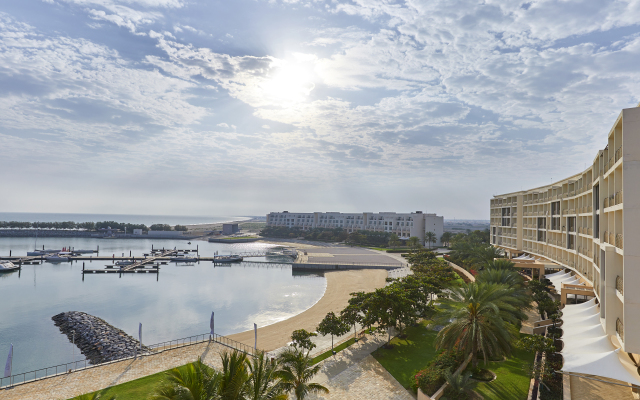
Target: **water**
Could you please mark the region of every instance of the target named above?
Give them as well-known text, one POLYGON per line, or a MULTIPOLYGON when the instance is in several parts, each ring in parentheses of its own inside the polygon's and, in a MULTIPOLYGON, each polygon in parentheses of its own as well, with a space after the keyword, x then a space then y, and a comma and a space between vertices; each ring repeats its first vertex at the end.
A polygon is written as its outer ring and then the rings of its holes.
POLYGON ((0 221, 39 222, 54 222, 73 221, 78 223, 85 222, 114 221, 122 223, 133 223, 144 224, 148 226, 155 224, 183 225, 221 223, 223 222, 238 221, 250 219, 249 217, 217 216, 178 216, 156 215, 138 215, 116 214, 74 214, 52 213, 18 213, 0 212, 0 221))
MULTIPOLYGON (((151 344, 208 332, 211 312, 216 312, 216 333, 225 335, 252 329, 254 321, 260 327, 291 317, 309 308, 321 298, 326 288, 325 278, 317 275, 293 275, 290 266, 249 263, 234 264, 226 267, 214 266, 211 262, 189 265, 171 263, 162 267, 159 274, 86 274, 83 282, 80 263, 25 265, 20 272, 0 274, 0 363, 4 363, 10 343, 14 344, 13 374, 82 359, 78 351, 52 322, 51 317, 64 311, 83 311, 99 317, 137 338, 138 322, 143 323, 143 343, 151 344)), ((261 250, 270 245, 259 243, 225 244, 194 241, 189 246, 185 240, 153 239, 128 239, 106 240, 86 238, 39 238, 37 244, 49 248, 74 247, 78 249, 94 249, 100 245, 100 256, 133 252, 133 256, 140 256, 151 249, 152 243, 155 248, 199 248, 201 256, 211 256, 217 251, 224 254, 261 250)), ((0 238, 0 255, 8 255, 11 248, 13 255, 23 255, 35 246, 35 238, 0 238)), ((106 261, 86 262, 86 269, 99 269, 112 262, 106 261)))

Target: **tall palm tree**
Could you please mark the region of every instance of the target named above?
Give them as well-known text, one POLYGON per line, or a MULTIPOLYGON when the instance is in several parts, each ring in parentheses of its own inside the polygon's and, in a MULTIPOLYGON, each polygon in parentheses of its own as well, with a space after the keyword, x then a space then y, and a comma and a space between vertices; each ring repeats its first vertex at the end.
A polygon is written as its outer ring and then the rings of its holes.
POLYGON ((278 366, 278 362, 270 362, 263 352, 259 352, 252 360, 247 360, 247 364, 250 374, 247 383, 247 400, 287 400, 288 396, 285 392, 284 388, 277 376, 278 366))
POLYGON ((429 231, 425 233, 425 239, 428 243, 430 249, 431 243, 434 243, 434 245, 437 241, 437 235, 433 232, 429 231))
POLYGON ((522 321, 528 317, 522 311, 532 308, 532 298, 527 289, 524 279, 519 273, 514 270, 506 269, 486 269, 476 276, 476 282, 479 282, 489 284, 500 284, 512 290, 511 296, 514 299, 509 299, 512 304, 517 307, 518 311, 514 314, 518 319, 522 321))
POLYGON ((233 352, 221 354, 222 368, 222 372, 220 378, 220 385, 219 390, 220 400, 243 400, 246 393, 249 376, 247 364, 248 364, 248 359, 246 354, 235 350, 233 352))
POLYGON ((195 362, 179 368, 172 369, 166 373, 167 380, 163 382, 160 386, 150 397, 153 400, 220 400, 219 392, 221 380, 221 374, 214 371, 199 359, 195 362))
POLYGON ((509 289, 502 285, 479 283, 474 282, 458 287, 451 288, 449 299, 443 300, 440 320, 449 322, 438 334, 435 343, 437 349, 460 350, 466 355, 471 354, 474 368, 478 363, 478 352, 482 353, 485 364, 489 355, 497 355, 508 354, 511 350, 511 341, 516 333, 515 325, 518 321, 517 315, 519 311, 517 307, 518 302, 512 297, 513 289, 509 289))
POLYGON ((313 365, 312 358, 300 351, 293 349, 287 349, 279 356, 281 367, 277 374, 280 379, 285 390, 293 392, 297 400, 304 400, 308 394, 315 393, 327 393, 330 391, 327 388, 317 383, 310 382, 313 377, 320 371, 320 364, 313 365))
POLYGON ((514 270, 515 262, 514 264, 511 260, 504 258, 495 258, 495 259, 488 261, 485 266, 488 269, 501 269, 514 270))

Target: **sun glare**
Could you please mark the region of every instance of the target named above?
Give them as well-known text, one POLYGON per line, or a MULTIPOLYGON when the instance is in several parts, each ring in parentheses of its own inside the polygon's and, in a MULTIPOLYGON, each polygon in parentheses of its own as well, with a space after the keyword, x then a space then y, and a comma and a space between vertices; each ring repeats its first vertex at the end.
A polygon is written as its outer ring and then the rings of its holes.
POLYGON ((261 86, 264 95, 270 100, 281 103, 303 102, 306 98, 315 87, 314 81, 313 66, 309 63, 301 63, 295 62, 284 62, 280 65, 274 68, 273 73, 268 81, 261 86))

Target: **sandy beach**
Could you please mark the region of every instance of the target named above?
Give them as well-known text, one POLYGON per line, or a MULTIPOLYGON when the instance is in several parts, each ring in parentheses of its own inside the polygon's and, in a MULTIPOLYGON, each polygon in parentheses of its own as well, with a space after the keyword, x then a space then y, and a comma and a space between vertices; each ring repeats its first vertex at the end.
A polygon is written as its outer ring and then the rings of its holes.
MULTIPOLYGON (((332 311, 338 313, 348 304, 349 294, 353 292, 362 291, 369 292, 384 286, 387 275, 387 270, 377 269, 379 270, 354 270, 326 272, 327 287, 323 296, 317 303, 307 310, 293 317, 265 327, 258 328, 258 348, 267 351, 271 351, 286 345, 290 340, 291 333, 297 329, 305 329, 309 331, 314 331, 319 323, 327 313, 332 311)), ((251 330, 227 336, 232 339, 246 344, 250 346, 254 346, 254 332, 251 330)))

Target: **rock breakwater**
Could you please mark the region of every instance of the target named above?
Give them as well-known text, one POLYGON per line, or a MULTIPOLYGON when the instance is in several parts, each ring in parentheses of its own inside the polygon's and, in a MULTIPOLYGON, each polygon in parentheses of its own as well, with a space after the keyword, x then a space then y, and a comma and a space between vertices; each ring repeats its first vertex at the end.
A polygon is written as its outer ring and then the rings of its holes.
MULTIPOLYGON (((55 324, 69 339, 69 342, 73 340, 75 330, 75 344, 80 350, 83 355, 89 360, 91 364, 97 364, 133 356, 136 352, 136 347, 140 353, 140 342, 123 331, 114 327, 98 317, 82 312, 72 311, 57 314, 51 318, 55 324)), ((147 352, 151 350, 145 346, 142 346, 142 351, 147 352)))

